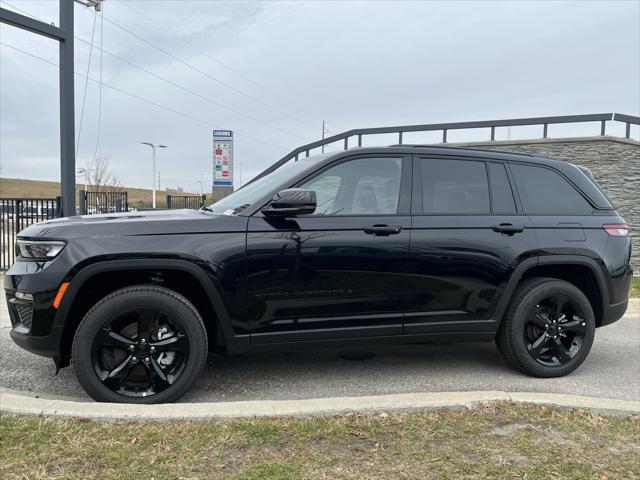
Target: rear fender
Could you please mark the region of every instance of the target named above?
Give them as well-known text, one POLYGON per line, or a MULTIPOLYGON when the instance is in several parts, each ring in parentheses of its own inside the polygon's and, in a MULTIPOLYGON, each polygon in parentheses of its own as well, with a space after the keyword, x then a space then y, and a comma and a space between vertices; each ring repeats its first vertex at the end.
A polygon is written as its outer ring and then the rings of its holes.
POLYGON ((609 305, 609 291, 607 281, 601 266, 595 260, 588 257, 577 255, 554 255, 527 259, 520 264, 514 271, 505 288, 494 313, 493 318, 499 323, 502 319, 523 276, 534 267, 546 265, 579 265, 588 267, 595 277, 604 307, 609 305))

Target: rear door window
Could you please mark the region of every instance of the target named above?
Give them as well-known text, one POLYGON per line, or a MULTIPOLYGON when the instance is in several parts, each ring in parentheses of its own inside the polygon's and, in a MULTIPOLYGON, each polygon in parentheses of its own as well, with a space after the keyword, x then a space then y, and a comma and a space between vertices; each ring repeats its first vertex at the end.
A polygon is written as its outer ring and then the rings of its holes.
POLYGON ((423 214, 490 214, 489 188, 486 169, 484 161, 449 160, 433 159, 420 159, 421 163, 423 199, 423 214))
POLYGON ((510 168, 514 174, 520 198, 526 214, 574 214, 590 214, 593 209, 587 200, 578 192, 574 186, 558 173, 548 168, 521 164, 511 164, 510 168))

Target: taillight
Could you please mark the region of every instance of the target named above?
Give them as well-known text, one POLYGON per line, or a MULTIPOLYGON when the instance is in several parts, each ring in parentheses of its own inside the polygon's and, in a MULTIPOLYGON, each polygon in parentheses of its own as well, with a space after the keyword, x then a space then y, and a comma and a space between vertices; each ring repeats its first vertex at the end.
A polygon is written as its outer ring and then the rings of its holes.
POLYGON ((629 228, 627 224, 619 224, 617 225, 603 225, 603 229, 610 235, 615 236, 620 236, 624 237, 628 236, 629 232, 629 228))

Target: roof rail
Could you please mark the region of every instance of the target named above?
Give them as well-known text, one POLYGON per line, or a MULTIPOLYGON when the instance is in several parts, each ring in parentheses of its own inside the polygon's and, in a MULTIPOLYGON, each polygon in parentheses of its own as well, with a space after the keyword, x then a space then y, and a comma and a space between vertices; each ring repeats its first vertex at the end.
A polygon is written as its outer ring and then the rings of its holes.
POLYGON ((261 177, 270 173, 291 159, 298 159, 299 155, 303 154, 308 157, 312 149, 319 148, 338 141, 344 141, 344 150, 349 149, 349 139, 357 136, 357 146, 362 147, 362 139, 364 135, 370 135, 394 133, 398 135, 398 144, 403 146, 403 133, 410 132, 442 131, 442 144, 447 144, 447 131, 452 130, 486 128, 490 129, 490 140, 494 142, 496 128, 501 127, 542 125, 542 138, 548 138, 548 126, 555 124, 601 122, 600 136, 604 136, 606 132, 606 123, 610 121, 622 122, 626 124, 625 138, 630 138, 630 125, 640 125, 640 117, 616 113, 574 115, 479 121, 430 124, 353 129, 298 147, 283 157, 251 180, 248 184, 261 177))
POLYGON ((501 150, 498 151, 496 150, 485 149, 473 147, 466 147, 438 145, 424 144, 392 144, 387 147, 396 147, 419 148, 423 148, 436 149, 463 150, 492 153, 505 153, 511 155, 517 155, 521 156, 532 157, 537 156, 532 154, 523 152, 516 152, 501 150))

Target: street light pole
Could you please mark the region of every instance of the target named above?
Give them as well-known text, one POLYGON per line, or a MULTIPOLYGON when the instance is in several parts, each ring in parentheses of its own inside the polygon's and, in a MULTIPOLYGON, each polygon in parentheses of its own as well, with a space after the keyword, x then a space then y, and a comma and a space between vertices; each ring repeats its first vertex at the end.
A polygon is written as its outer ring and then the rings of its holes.
POLYGON ((83 175, 84 175, 85 181, 85 193, 88 189, 88 180, 89 174, 92 169, 82 167, 77 170, 78 176, 83 175))
POLYGON ((152 164, 153 168, 152 177, 152 208, 156 209, 156 148, 169 148, 165 145, 160 144, 156 144, 149 142, 139 142, 142 144, 150 146, 152 149, 152 164))
POLYGON ((198 182, 200 186, 200 195, 203 196, 204 194, 203 186, 204 182, 203 178, 203 174, 201 172, 201 177, 199 181, 198 182))

